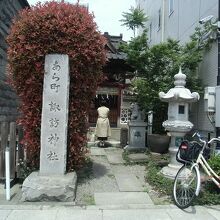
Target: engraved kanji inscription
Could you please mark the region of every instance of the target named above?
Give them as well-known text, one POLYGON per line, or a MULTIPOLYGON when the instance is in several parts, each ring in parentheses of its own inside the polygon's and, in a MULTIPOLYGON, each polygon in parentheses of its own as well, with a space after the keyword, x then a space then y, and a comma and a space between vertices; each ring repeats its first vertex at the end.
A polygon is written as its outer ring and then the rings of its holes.
POLYGON ((59 119, 55 118, 51 118, 49 121, 50 125, 51 128, 56 127, 54 128, 58 127, 59 123, 59 119))
POLYGON ((51 151, 47 154, 47 159, 51 161, 54 161, 57 160, 55 161, 59 160, 58 157, 59 156, 55 153, 57 152, 51 151))
POLYGON ((55 90, 56 94, 58 92, 58 88, 61 86, 55 83, 51 83, 53 84, 50 84, 51 89, 54 90, 55 90))
POLYGON ((50 106, 50 111, 54 112, 61 111, 61 109, 59 105, 59 104, 56 103, 51 101, 49 104, 50 106))
POLYGON ((56 145, 57 141, 58 143, 59 138, 57 134, 56 133, 54 134, 50 134, 50 137, 48 137, 48 143, 55 145, 56 145))

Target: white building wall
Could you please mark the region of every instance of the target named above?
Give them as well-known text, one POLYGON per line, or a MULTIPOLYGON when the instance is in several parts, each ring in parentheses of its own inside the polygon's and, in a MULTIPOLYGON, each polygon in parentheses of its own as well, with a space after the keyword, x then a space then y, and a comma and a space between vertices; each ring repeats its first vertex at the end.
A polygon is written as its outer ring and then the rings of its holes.
MULTIPOLYGON (((176 39, 180 41, 180 43, 184 43, 190 40, 190 36, 195 32, 195 27, 199 26, 199 21, 200 19, 213 14, 214 18, 213 21, 218 18, 218 0, 174 0, 173 13, 169 14, 169 0, 136 0, 137 5, 139 5, 144 11, 149 18, 150 19, 146 22, 146 26, 149 30, 150 23, 152 23, 152 38, 149 44, 152 45, 159 43, 168 38, 176 39), (161 9, 164 13, 164 17, 162 17, 164 28, 161 27, 158 31, 158 10, 161 9), (165 31, 162 33, 163 29, 165 31)), ((217 80, 217 43, 213 43, 211 49, 204 54, 203 60, 199 67, 199 76, 205 86, 216 86, 217 80)), ((203 97, 202 97, 198 104, 193 104, 190 109, 190 118, 194 124, 196 129, 202 130, 206 132, 213 132, 214 129, 207 117, 204 107, 203 97)))

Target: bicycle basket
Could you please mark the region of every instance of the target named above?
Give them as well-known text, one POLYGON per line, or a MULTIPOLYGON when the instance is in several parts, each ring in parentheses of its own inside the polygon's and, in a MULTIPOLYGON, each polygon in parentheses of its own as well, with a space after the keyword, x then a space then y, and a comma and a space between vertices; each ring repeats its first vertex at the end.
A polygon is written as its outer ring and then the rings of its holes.
POLYGON ((211 149, 208 147, 204 149, 203 154, 203 155, 206 160, 210 159, 211 153, 211 149))
POLYGON ((200 152, 202 148, 202 147, 199 143, 195 142, 190 142, 186 140, 185 140, 183 141, 182 141, 179 147, 178 151, 176 155, 176 160, 181 163, 189 163, 196 160, 197 159, 200 152))

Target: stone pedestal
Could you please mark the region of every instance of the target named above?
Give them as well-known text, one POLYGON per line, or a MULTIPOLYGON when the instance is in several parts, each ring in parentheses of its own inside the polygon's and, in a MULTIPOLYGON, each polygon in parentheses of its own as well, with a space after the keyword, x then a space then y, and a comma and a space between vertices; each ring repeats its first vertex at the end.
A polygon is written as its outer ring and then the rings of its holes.
POLYGON ((169 178, 174 179, 178 171, 182 165, 181 163, 177 162, 176 157, 177 152, 181 143, 184 138, 185 134, 191 130, 193 126, 193 125, 191 122, 187 121, 170 121, 168 120, 163 123, 163 126, 169 129, 169 133, 171 134, 171 139, 169 148, 170 160, 169 165, 163 168, 162 168, 161 172, 165 177, 169 178))
POLYGON ((43 98, 42 115, 41 126, 41 138, 40 161, 40 169, 39 173, 33 173, 25 179, 22 188, 23 196, 22 194, 22 199, 28 201, 73 201, 75 197, 76 173, 66 174, 67 137, 68 114, 69 98, 69 59, 67 55, 52 54, 54 55, 46 55, 45 62, 45 72, 44 77, 43 98))
POLYGON ((146 145, 145 141, 146 137, 146 129, 147 123, 140 121, 131 121, 128 123, 129 127, 129 144, 123 148, 127 151, 146 151, 146 145))
POLYGON ((58 175, 44 176, 39 174, 41 173, 37 172, 33 172, 26 178, 23 184, 22 189, 22 201, 56 201, 69 202, 74 201, 75 196, 76 186, 77 177, 75 172, 66 174, 67 175, 58 175))

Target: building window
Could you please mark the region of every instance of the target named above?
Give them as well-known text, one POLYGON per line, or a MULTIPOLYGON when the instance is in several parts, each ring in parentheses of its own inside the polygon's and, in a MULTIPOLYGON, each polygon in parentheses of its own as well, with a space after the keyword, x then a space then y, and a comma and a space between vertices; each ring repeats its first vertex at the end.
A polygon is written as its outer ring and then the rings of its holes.
POLYGON ((174 0, 169 0, 169 17, 174 11, 174 0))
POLYGON ((149 42, 151 42, 152 38, 152 21, 149 26, 149 42))
POLYGON ((160 30, 161 26, 161 9, 159 9, 158 14, 158 30, 160 30))

